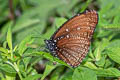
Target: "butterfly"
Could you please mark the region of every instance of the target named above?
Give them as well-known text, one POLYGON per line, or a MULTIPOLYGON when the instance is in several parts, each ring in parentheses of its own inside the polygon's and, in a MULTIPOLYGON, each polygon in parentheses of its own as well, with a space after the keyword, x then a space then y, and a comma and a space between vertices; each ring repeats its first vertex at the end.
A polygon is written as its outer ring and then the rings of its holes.
POLYGON ((76 15, 67 21, 53 34, 49 40, 44 40, 46 45, 46 47, 50 52, 52 55, 62 60, 68 64, 73 67, 76 67, 80 65, 80 64, 87 54, 88 53, 91 41, 94 31, 98 22, 98 13, 94 10, 88 10, 90 11, 86 11, 82 13, 80 13, 76 15))

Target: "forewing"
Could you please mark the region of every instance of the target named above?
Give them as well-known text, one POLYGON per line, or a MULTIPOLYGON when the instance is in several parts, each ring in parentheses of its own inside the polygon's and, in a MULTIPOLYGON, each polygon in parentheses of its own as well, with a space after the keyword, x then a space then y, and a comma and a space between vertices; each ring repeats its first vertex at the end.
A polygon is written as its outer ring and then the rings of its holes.
POLYGON ((89 11, 87 11, 83 13, 79 14, 77 14, 77 15, 73 17, 62 25, 53 35, 51 38, 52 39, 56 39, 62 35, 69 34, 69 31, 70 33, 73 29, 77 29, 81 28, 82 30, 82 28, 86 29, 84 28, 92 30, 93 32, 93 30, 96 26, 96 25, 98 22, 98 15, 96 11, 92 10, 89 11))

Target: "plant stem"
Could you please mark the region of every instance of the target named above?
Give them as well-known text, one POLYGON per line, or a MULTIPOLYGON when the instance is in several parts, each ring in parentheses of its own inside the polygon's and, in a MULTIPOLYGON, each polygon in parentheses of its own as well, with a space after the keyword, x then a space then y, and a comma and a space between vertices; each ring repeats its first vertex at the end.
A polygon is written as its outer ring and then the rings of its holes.
POLYGON ((13 7, 13 0, 9 0, 9 4, 10 14, 10 19, 13 20, 14 20, 15 17, 13 7))
POLYGON ((20 80, 23 80, 22 76, 16 63, 14 63, 14 67, 18 74, 20 78, 20 80))
POLYGON ((13 51, 11 50, 10 49, 11 53, 11 60, 13 60, 13 51))

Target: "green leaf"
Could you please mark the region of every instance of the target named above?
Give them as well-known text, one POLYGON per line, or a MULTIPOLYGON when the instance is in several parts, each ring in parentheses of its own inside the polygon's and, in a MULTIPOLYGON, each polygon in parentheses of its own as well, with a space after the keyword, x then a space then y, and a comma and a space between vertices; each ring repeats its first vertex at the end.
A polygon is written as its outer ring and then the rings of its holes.
POLYGON ((28 69, 28 64, 30 64, 30 59, 33 57, 26 57, 23 59, 24 65, 24 69, 27 70, 28 70, 27 67, 28 69))
POLYGON ((12 37, 11 26, 9 26, 7 34, 7 39, 8 45, 11 51, 12 51, 12 37))
POLYGON ((100 67, 104 67, 105 61, 105 57, 103 55, 103 58, 102 56, 100 60, 95 62, 96 65, 100 67))
POLYGON ((16 76, 17 75, 12 76, 8 75, 6 75, 6 80, 15 80, 16 76))
POLYGON ((93 70, 96 72, 97 76, 106 77, 120 77, 120 71, 118 69, 114 68, 110 68, 106 69, 99 69, 93 70))
POLYGON ((49 60, 52 61, 54 61, 53 58, 52 54, 51 56, 50 53, 46 53, 41 51, 39 52, 34 52, 34 54, 38 55, 43 56, 49 60))
POLYGON ((22 55, 29 45, 33 42, 33 38, 30 36, 29 36, 25 38, 20 44, 18 48, 18 52, 22 57, 22 55))
POLYGON ((0 66, 0 70, 1 70, 7 73, 12 74, 16 74, 16 72, 14 68, 7 64, 3 64, 0 66))
POLYGON ((24 79, 22 80, 35 80, 39 79, 42 75, 40 74, 36 74, 34 75, 30 75, 28 76, 24 79))
MULTIPOLYGON (((52 36, 55 31, 55 27, 53 27, 49 29, 48 30, 44 35, 45 38, 47 39, 51 37, 51 34, 52 36)), ((43 42, 44 43, 42 39, 41 44, 43 42)), ((54 22, 54 24, 55 24, 55 23, 54 22)))
POLYGON ((116 49, 114 46, 113 48, 109 48, 109 51, 106 51, 106 52, 111 59, 117 63, 120 64, 120 48, 116 47, 116 49))
POLYGON ((109 43, 110 43, 108 38, 103 38, 101 42, 99 43, 100 47, 99 48, 101 52, 106 48, 107 45, 108 47, 109 43))
POLYGON ((87 62, 83 65, 91 69, 97 69, 96 65, 91 62, 87 62))
MULTIPOLYGON (((42 57, 37 55, 31 52, 33 52, 33 49, 29 48, 25 51, 23 58, 24 57, 23 59, 24 65, 25 70, 29 71, 28 65, 29 67, 33 66, 42 59, 42 57), (35 57, 32 57, 33 56, 35 57)), ((28 71, 27 73, 29 73, 28 71)))
POLYGON ((91 69, 80 67, 79 67, 75 69, 74 74, 73 72, 72 80, 97 80, 97 76, 94 71, 91 70, 91 69))
POLYGON ((114 61, 119 64, 120 64, 120 40, 115 40, 117 41, 114 41, 110 44, 108 46, 106 50, 107 55, 114 61))
POLYGON ((87 0, 87 1, 82 7, 81 12, 84 12, 88 6, 92 1, 93 0, 87 0))
POLYGON ((93 59, 94 59, 94 54, 92 52, 91 45, 90 47, 88 56, 93 59))
POLYGON ((67 19, 63 18, 55 18, 55 23, 58 29, 66 20, 67 22, 67 19))
POLYGON ((14 53, 18 47, 18 45, 16 45, 13 50, 14 53))
POLYGON ((41 80, 44 80, 45 77, 50 74, 52 70, 56 68, 56 66, 50 65, 46 65, 46 67, 42 77, 41 80))
POLYGON ((68 70, 63 74, 59 80, 75 80, 73 79, 72 79, 73 71, 69 69, 70 70, 68 70))
POLYGON ((66 66, 61 66, 59 67, 55 70, 53 72, 51 76, 51 79, 49 80, 58 80, 62 72, 64 71, 65 67, 66 66))
POLYGON ((109 59, 106 59, 105 62, 104 68, 107 68, 113 65, 114 66, 113 62, 109 59))
POLYGON ((4 53, 8 53, 8 50, 4 48, 0 47, 0 51, 4 53))
POLYGON ((42 52, 38 52, 35 54, 42 55, 46 58, 51 61, 55 61, 59 63, 68 67, 71 69, 74 69, 72 67, 67 64, 63 61, 57 58, 52 56, 50 53, 46 53, 41 51, 42 52))
POLYGON ((101 55, 100 46, 99 46, 95 49, 94 53, 96 62, 97 61, 99 61, 101 57, 101 55))
POLYGON ((14 29, 13 30, 14 33, 24 29, 27 28, 31 27, 31 25, 39 23, 41 21, 38 19, 30 19, 26 20, 26 22, 21 24, 20 22, 18 26, 18 24, 16 24, 14 29), (16 26, 17 26, 17 27, 16 28, 16 26))
POLYGON ((6 40, 3 44, 3 48, 7 48, 7 42, 6 40))
POLYGON ((113 21, 114 24, 119 24, 120 18, 120 14, 119 16, 115 16, 114 20, 113 21))
MULTIPOLYGON (((72 14, 70 10, 72 10, 73 7, 76 6, 77 3, 79 3, 79 0, 66 0, 66 1, 63 0, 63 1, 61 1, 62 4, 60 6, 57 7, 57 12, 58 12, 58 14, 60 14, 61 16, 64 16, 64 15, 69 15, 70 13, 72 14), (69 5, 69 6, 68 6, 69 5)), ((57 1, 57 0, 56 0, 57 1)), ((59 0, 58 1, 59 1, 59 0)))

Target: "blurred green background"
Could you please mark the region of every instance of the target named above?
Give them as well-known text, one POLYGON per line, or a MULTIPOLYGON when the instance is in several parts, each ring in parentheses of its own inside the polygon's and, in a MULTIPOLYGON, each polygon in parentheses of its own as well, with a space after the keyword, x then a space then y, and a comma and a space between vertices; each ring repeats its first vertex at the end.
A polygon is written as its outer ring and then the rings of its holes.
POLYGON ((0 0, 0 80, 39 80, 37 79, 46 80, 119 80, 120 74, 120 39, 120 0, 0 0), (49 39, 56 30, 61 25, 67 20, 71 18, 73 16, 77 14, 85 11, 86 10, 95 10, 98 12, 99 16, 99 20, 94 34, 93 39, 89 53, 89 54, 84 60, 78 68, 74 69, 72 69, 64 63, 59 60, 55 60, 60 63, 56 64, 58 65, 53 65, 54 59, 53 57, 49 55, 49 53, 44 52, 45 45, 44 43, 44 39, 49 39), (7 34, 11 34, 10 31, 9 27, 11 27, 12 33, 12 45, 14 48, 13 52, 14 54, 17 58, 17 60, 9 59, 9 55, 5 55, 1 54, 7 52, 3 50, 6 50, 9 52, 10 48, 9 44, 10 39, 6 39, 6 36, 10 36, 7 34), (19 71, 14 67, 9 67, 11 66, 6 64, 12 64, 15 66, 14 62, 17 64, 19 71), (28 37, 31 35, 37 38, 35 38, 32 42, 31 40, 33 39, 28 37), (27 55, 27 57, 29 53, 32 56, 30 56, 26 58, 21 58, 27 55))

